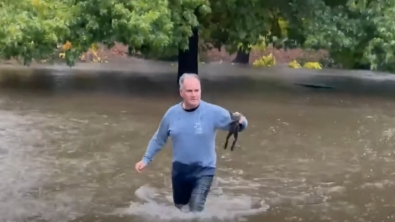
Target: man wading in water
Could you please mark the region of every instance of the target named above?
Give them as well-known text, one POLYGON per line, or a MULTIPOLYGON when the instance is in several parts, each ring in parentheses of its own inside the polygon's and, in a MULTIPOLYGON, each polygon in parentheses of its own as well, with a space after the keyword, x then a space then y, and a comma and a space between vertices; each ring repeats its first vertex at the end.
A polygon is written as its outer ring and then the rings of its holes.
MULTIPOLYGON (((189 205, 190 212, 199 212, 203 210, 215 174, 216 166, 215 138, 217 128, 228 132, 232 120, 229 111, 219 106, 201 100, 201 87, 199 77, 195 74, 186 74, 182 75, 179 82, 180 88, 180 94, 183 99, 183 101, 169 108, 164 115, 156 132, 150 141, 144 157, 135 166, 136 170, 140 173, 153 159, 158 152, 166 143, 169 136, 172 140, 173 157, 172 170, 172 180, 173 198, 175 206, 180 209, 185 205, 189 205)), ((247 126, 247 119, 240 115, 240 131, 244 130, 247 126)))

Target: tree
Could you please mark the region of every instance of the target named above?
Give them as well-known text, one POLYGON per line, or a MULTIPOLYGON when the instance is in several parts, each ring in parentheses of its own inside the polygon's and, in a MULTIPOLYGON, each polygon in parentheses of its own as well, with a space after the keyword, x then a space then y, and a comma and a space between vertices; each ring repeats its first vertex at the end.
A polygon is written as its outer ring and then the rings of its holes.
POLYGON ((72 14, 66 3, 61 1, 27 0, 14 1, 10 0, 2 0, 0 3, 0 15, 2 19, 0 21, 0 59, 7 59, 16 58, 22 60, 24 64, 28 65, 34 59, 38 60, 52 57, 58 43, 65 42, 65 37, 70 30, 66 22, 71 18, 72 14))
POLYGON ((278 2, 284 0, 280 0, 276 2, 271 0, 270 1, 254 0, 249 1, 237 0, 212 0, 210 4, 212 11, 202 22, 206 32, 205 34, 206 38, 205 41, 220 50, 222 46, 225 46, 226 50, 230 53, 238 52, 236 62, 248 63, 249 55, 252 45, 258 44, 262 43, 262 36, 266 37, 272 28, 273 24, 273 20, 277 21, 275 17, 275 9, 279 6, 278 2))
POLYGON ((395 60, 394 56, 395 46, 395 28, 394 24, 395 14, 395 1, 353 0, 338 0, 334 1, 326 0, 306 0, 303 7, 295 1, 293 5, 297 12, 296 12, 298 19, 293 20, 295 26, 304 27, 299 33, 305 37, 303 44, 305 48, 324 49, 328 50, 332 58, 336 61, 342 64, 344 68, 357 69, 367 69, 387 71, 395 71, 395 60))
POLYGON ((58 44, 63 44, 69 41, 72 46, 66 53, 68 65, 73 65, 74 55, 88 49, 92 43, 101 42, 111 47, 114 42, 120 42, 129 46, 133 50, 143 51, 147 49, 159 51, 169 46, 176 46, 184 49, 188 48, 188 39, 192 32, 192 27, 197 26, 198 22, 194 13, 197 6, 202 15, 210 11, 205 0, 174 1, 162 0, 157 1, 141 0, 130 1, 116 0, 23 0, 19 1, 4 0, 0 2, 0 15, 4 16, 0 22, 2 26, 0 30, 1 43, 1 57, 7 59, 13 57, 21 58, 27 61, 37 58, 46 57, 53 52, 58 44), (49 46, 48 50, 49 54, 37 50, 45 46, 49 46), (29 56, 24 52, 29 49, 35 56, 29 56), (32 41, 35 47, 30 46, 32 41), (49 42, 45 40, 50 37, 49 42))
POLYGON ((36 59, 45 59, 53 57, 59 45, 67 45, 63 47, 67 64, 73 66, 76 59, 94 43, 103 43, 110 48, 116 41, 129 46, 130 53, 138 51, 142 52, 161 53, 169 49, 179 49, 179 73, 190 72, 197 72, 196 42, 198 38, 197 34, 192 36, 197 30, 199 24, 197 15, 205 17, 210 11, 208 0, 160 0, 156 1, 142 0, 125 1, 121 0, 24 0, 18 1, 0 0, 0 14, 6 19, 0 20, 0 58, 5 59, 15 58, 23 60, 25 65, 36 59))
POLYGON ((23 61, 27 65, 32 61, 56 57, 61 46, 64 51, 67 64, 72 67, 76 59, 94 43, 103 43, 110 48, 116 41, 129 46, 129 51, 156 54, 173 51, 178 53, 179 64, 178 77, 185 72, 198 73, 197 59, 199 35, 206 41, 217 47, 224 45, 231 53, 240 50, 248 52, 252 45, 259 44, 264 39, 265 43, 273 43, 278 46, 279 42, 288 47, 295 47, 302 45, 307 48, 326 48, 336 60, 342 62, 347 69, 368 66, 372 69, 387 70, 395 70, 393 51, 395 51, 395 35, 393 21, 395 6, 395 1, 351 0, 306 0, 302 2, 294 0, 253 0, 249 1, 237 0, 162 0, 155 1, 145 0, 126 1, 122 0, 22 0, 18 1, 0 0, 0 59, 8 59, 15 58, 23 61), (281 28, 280 21, 286 21, 286 28, 281 28))

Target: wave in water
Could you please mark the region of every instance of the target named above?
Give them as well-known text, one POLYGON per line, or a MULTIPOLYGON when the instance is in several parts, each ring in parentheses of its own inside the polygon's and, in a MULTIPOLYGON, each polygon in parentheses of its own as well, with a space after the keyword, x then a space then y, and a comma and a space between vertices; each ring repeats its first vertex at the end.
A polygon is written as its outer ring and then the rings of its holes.
POLYGON ((268 210, 269 206, 261 199, 243 195, 233 196, 224 194, 216 195, 211 193, 207 199, 204 211, 199 213, 184 212, 177 209, 173 204, 171 194, 161 192, 157 189, 147 185, 145 185, 136 190, 135 194, 139 200, 138 202, 132 202, 128 208, 116 210, 116 214, 125 216, 128 215, 146 219, 149 220, 174 221, 188 221, 192 220, 205 221, 209 220, 216 221, 226 221, 243 220, 245 217, 262 213, 268 210))

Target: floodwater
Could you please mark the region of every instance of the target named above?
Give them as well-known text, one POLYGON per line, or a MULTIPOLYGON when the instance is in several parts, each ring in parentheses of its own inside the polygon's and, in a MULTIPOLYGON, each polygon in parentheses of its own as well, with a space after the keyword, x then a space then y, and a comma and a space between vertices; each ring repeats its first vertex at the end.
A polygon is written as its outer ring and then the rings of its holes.
POLYGON ((142 174, 135 173, 134 164, 140 159, 164 112, 179 99, 169 80, 169 86, 163 83, 128 79, 116 74, 90 77, 82 75, 59 75, 55 72, 50 75, 30 77, 24 74, 2 79, 0 95, 0 221, 8 222, 37 221, 59 222, 74 221, 92 222, 183 221, 221 221, 278 222, 295 221, 378 222, 395 220, 394 174, 395 158, 395 100, 382 97, 297 87, 287 90, 270 83, 254 83, 253 90, 240 90, 248 85, 245 81, 238 85, 236 80, 220 81, 214 83, 204 82, 203 99, 245 114, 250 124, 248 130, 241 133, 236 151, 222 150, 225 132, 219 132, 217 136, 218 172, 204 212, 194 215, 178 211, 172 206, 170 177, 171 157, 170 141, 142 174))

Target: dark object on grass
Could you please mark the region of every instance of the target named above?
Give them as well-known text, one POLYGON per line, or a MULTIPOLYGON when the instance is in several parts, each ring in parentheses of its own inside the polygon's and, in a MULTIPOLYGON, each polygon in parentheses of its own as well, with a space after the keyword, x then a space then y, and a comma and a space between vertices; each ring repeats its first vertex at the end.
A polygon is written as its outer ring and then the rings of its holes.
POLYGON ((229 138, 233 135, 234 136, 234 140, 231 146, 231 151, 233 151, 238 138, 238 134, 240 129, 240 125, 239 120, 240 122, 240 116, 239 114, 237 115, 230 112, 229 111, 232 120, 230 124, 229 131, 226 137, 226 141, 224 147, 225 151, 227 148, 229 138))

